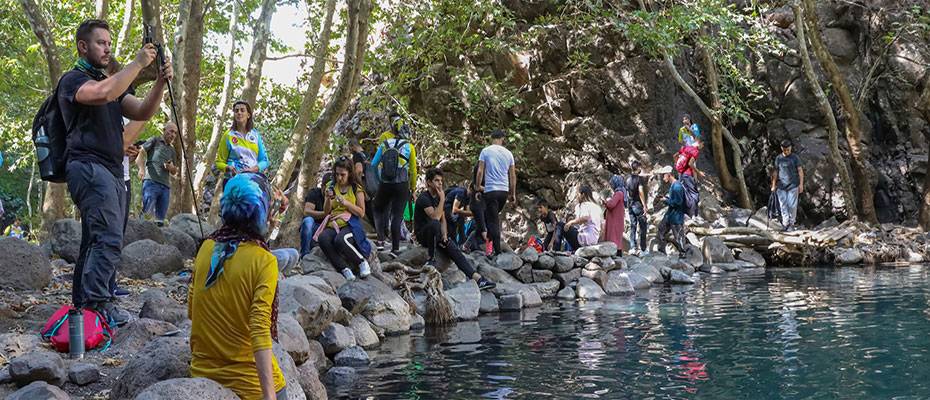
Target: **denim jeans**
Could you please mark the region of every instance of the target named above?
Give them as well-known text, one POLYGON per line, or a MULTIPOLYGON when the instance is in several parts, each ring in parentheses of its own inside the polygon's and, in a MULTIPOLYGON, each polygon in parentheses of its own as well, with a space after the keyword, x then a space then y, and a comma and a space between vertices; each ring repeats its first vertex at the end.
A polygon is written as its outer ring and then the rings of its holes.
POLYGON ((146 178, 143 183, 143 211, 145 215, 150 216, 154 213, 156 221, 164 221, 166 217, 170 199, 170 188, 162 184, 146 178))
POLYGON ((787 190, 779 189, 775 192, 780 204, 780 209, 782 217, 782 223, 785 228, 790 227, 795 225, 799 195, 799 189, 797 188, 787 190))
POLYGON ((313 217, 305 217, 302 222, 300 230, 300 237, 301 241, 299 254, 301 258, 312 251, 315 244, 313 237, 319 225, 318 224, 313 217))
POLYGON ((278 249, 271 250, 271 253, 277 258, 279 272, 283 273, 289 270, 298 264, 300 257, 297 250, 292 248, 280 248, 278 249))
POLYGON ((647 220, 641 203, 637 201, 630 208, 630 234, 631 250, 638 248, 642 251, 646 251, 647 246, 647 242, 646 238, 648 229, 647 220))

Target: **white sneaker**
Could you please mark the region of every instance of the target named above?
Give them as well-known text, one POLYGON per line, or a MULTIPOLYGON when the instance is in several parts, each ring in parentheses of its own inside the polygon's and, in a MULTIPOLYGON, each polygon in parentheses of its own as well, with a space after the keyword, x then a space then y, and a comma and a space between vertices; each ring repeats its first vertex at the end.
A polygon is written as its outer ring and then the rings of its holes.
POLYGON ((341 271, 343 275, 347 281, 352 281, 356 279, 355 276, 349 268, 346 268, 341 271))
POLYGON ((367 260, 364 260, 359 266, 360 273, 359 276, 363 279, 367 277, 371 274, 371 271, 370 266, 367 260))

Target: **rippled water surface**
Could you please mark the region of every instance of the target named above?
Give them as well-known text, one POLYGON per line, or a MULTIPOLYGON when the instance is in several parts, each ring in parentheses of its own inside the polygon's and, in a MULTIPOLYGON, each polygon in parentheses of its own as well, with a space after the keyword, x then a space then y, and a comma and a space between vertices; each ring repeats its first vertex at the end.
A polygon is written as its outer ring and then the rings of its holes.
POLYGON ((333 393, 334 397, 352 398, 445 399, 496 398, 711 399, 928 399, 930 390, 930 267, 919 266, 893 269, 781 269, 752 275, 738 274, 709 277, 693 287, 661 287, 626 298, 582 304, 548 302, 539 309, 483 317, 477 321, 461 323, 442 332, 434 331, 387 339, 379 350, 372 351, 373 364, 360 372, 359 382, 347 392, 333 393))

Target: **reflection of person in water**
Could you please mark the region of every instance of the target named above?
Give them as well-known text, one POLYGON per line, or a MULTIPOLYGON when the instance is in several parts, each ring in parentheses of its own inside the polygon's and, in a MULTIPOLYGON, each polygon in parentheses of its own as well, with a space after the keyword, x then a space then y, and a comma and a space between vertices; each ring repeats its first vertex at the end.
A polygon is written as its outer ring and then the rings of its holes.
POLYGON ((667 327, 667 333, 672 345, 670 350, 675 351, 677 357, 671 361, 672 373, 669 380, 678 381, 682 381, 685 383, 684 390, 689 393, 696 393, 698 389, 695 384, 700 381, 706 381, 710 379, 707 369, 706 363, 702 361, 703 357, 701 353, 696 347, 686 328, 686 321, 680 318, 673 321, 665 320, 663 324, 667 327))

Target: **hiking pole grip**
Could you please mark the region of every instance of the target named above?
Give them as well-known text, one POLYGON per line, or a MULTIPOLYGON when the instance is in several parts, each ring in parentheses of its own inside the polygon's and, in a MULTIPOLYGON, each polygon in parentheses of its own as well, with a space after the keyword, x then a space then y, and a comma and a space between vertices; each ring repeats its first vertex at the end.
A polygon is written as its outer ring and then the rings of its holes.
POLYGON ((83 327, 84 329, 83 312, 80 307, 76 307, 68 311, 69 329, 69 359, 80 359, 84 358, 85 348, 83 327))

